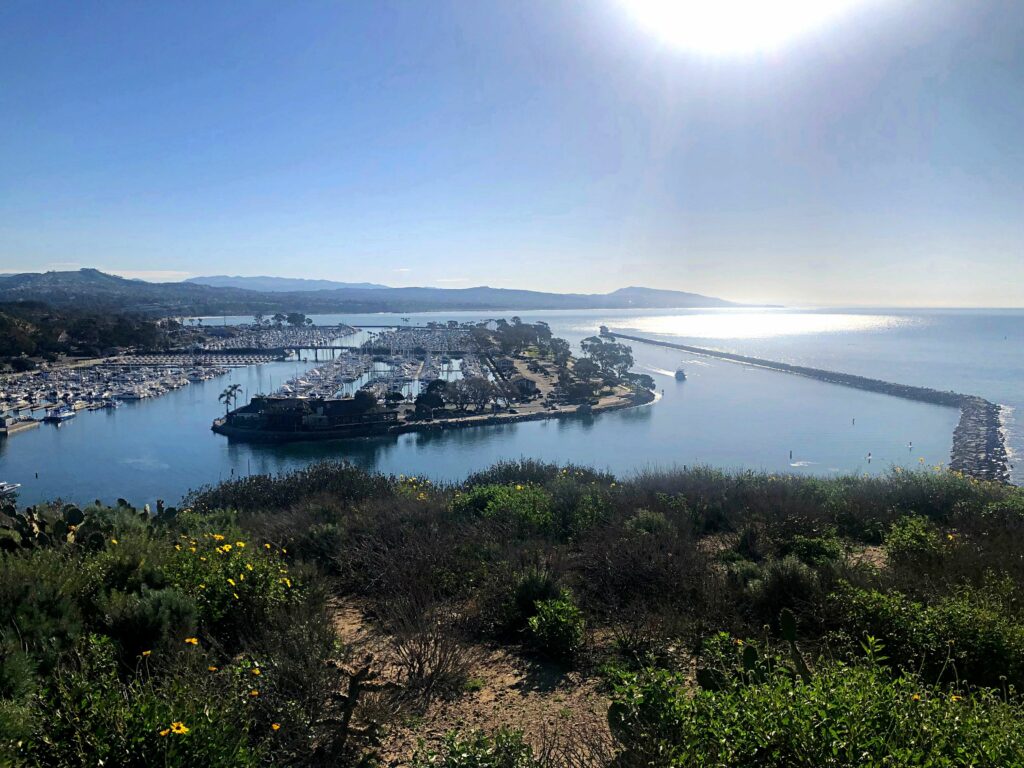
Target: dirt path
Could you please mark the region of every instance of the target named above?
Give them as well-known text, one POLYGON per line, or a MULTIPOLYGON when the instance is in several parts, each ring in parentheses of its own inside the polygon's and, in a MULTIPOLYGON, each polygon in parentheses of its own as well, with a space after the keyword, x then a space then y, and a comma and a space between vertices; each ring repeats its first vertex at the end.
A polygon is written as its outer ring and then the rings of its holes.
MULTIPOLYGON (((421 741, 428 748, 439 746, 444 735, 449 731, 493 730, 504 727, 522 730, 536 750, 567 739, 583 740, 607 747, 610 741, 606 717, 609 702, 597 689, 596 681, 554 666, 523 657, 505 648, 475 646, 479 659, 475 664, 466 691, 450 700, 435 699, 407 714, 384 733, 380 754, 387 766, 407 766, 421 741)), ((400 682, 400 673, 389 639, 367 620, 358 603, 345 599, 336 605, 336 626, 340 639, 358 654, 373 653, 384 680, 400 682)))

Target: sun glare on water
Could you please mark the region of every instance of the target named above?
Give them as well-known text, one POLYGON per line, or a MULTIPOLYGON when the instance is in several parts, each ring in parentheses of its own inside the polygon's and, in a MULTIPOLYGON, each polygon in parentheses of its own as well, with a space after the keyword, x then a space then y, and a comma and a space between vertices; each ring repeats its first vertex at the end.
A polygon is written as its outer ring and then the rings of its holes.
POLYGON ((814 334, 885 330, 905 324, 907 319, 888 315, 851 314, 845 313, 798 313, 768 311, 764 312, 732 312, 691 314, 672 316, 655 316, 620 319, 618 327, 646 333, 703 339, 751 339, 814 334))
POLYGON ((708 55, 737 55, 770 51, 828 24, 857 6, 863 5, 870 0, 620 0, 639 24, 674 47, 708 55))

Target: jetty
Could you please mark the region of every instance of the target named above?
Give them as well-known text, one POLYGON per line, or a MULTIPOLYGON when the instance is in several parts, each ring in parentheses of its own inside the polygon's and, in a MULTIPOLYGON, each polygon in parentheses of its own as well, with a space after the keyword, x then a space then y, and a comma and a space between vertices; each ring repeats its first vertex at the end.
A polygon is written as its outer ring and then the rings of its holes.
POLYGON ((1009 460, 1000 418, 1000 406, 979 396, 897 383, 866 377, 731 353, 696 346, 620 333, 601 326, 600 333, 603 337, 627 340, 685 351, 694 354, 805 377, 828 383, 960 410, 960 419, 954 431, 949 465, 951 469, 979 479, 1009 482, 1009 460))

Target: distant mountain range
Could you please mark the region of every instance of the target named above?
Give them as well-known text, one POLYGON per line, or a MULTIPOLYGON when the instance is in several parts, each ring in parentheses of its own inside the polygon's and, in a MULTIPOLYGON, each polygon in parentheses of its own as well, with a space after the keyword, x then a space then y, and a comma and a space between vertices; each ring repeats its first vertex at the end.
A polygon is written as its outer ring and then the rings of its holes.
POLYGON ((482 287, 453 289, 424 287, 396 288, 367 284, 351 284, 286 278, 200 277, 181 282, 157 283, 126 279, 90 268, 73 271, 0 275, 0 302, 21 301, 41 301, 56 306, 74 305, 85 308, 168 314, 242 314, 299 311, 310 313, 412 312, 453 310, 494 311, 554 309, 697 308, 740 306, 731 302, 694 293, 629 286, 606 294, 567 294, 482 287))
POLYGON ((239 288, 264 292, 287 292, 344 289, 383 289, 389 286, 372 283, 351 283, 328 280, 263 276, 237 276, 218 275, 188 278, 185 282, 217 287, 239 288))

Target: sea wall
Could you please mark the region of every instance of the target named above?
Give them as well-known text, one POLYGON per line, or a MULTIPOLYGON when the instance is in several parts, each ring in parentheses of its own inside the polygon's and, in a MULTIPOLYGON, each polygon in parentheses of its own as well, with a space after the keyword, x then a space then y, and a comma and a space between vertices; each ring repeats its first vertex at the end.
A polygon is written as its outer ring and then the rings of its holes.
POLYGON ((950 460, 950 468, 981 479, 1009 482, 1008 459, 1000 419, 1000 406, 977 396, 895 383, 866 377, 725 352, 609 331, 606 336, 686 351, 695 354, 806 377, 829 383, 941 406, 960 408, 960 419, 954 431, 950 460))

